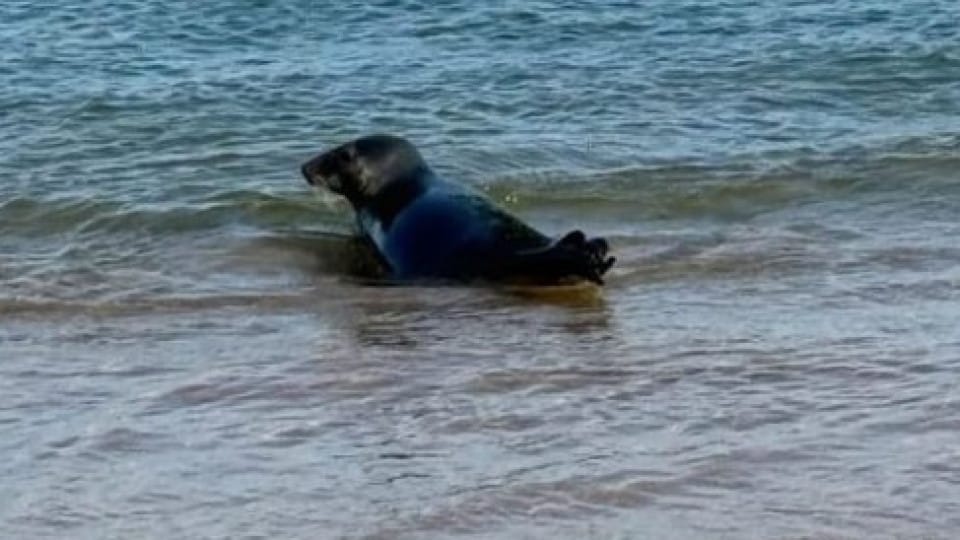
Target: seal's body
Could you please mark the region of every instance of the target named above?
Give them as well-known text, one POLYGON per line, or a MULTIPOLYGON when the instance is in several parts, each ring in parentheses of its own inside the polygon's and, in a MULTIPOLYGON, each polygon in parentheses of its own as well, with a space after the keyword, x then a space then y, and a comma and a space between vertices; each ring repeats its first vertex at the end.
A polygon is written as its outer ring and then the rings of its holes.
POLYGON ((486 197, 461 185, 442 179, 432 171, 412 144, 399 137, 373 134, 324 152, 302 166, 302 172, 310 185, 320 184, 346 197, 354 208, 361 233, 370 239, 394 278, 401 280, 435 279, 474 280, 545 284, 581 279, 602 283, 602 276, 615 260, 606 258, 607 242, 600 238, 588 240, 581 231, 574 231, 555 242, 498 207, 486 197))

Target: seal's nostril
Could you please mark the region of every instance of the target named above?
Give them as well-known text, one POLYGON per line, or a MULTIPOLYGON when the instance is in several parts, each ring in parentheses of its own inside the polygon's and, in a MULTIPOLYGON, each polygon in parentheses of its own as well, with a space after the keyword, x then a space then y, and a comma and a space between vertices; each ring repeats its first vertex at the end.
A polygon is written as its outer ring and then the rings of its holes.
POLYGON ((313 185, 314 183, 309 165, 309 163, 301 165, 301 170, 302 174, 306 180, 309 184, 313 185))

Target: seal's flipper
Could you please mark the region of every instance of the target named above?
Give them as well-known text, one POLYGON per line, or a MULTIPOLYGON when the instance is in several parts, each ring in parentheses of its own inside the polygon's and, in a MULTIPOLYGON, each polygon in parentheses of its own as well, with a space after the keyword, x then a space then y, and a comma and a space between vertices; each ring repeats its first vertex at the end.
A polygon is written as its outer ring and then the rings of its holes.
POLYGON ((522 278, 546 279, 555 281, 574 276, 584 278, 602 286, 602 277, 617 260, 613 257, 606 257, 609 246, 606 240, 602 238, 587 239, 581 231, 575 230, 543 249, 517 252, 507 266, 511 272, 522 278))
POLYGON ((558 245, 574 247, 581 247, 586 241, 586 236, 581 230, 574 230, 564 236, 552 245, 558 245))

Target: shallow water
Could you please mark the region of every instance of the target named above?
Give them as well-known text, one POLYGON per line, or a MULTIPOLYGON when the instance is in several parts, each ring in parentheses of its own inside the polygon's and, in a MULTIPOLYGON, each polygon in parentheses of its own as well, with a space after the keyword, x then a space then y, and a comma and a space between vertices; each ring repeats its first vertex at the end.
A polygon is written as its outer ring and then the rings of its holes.
POLYGON ((648 2, 641 8, 613 2, 452 2, 442 6, 400 1, 322 6, 309 2, 95 2, 3 3, 0 12, 0 271, 0 466, 6 489, 0 504, 0 536, 14 538, 921 538, 952 538, 960 528, 960 246, 960 9, 952 2, 648 2), (578 228, 609 239, 619 260, 602 291, 515 291, 470 287, 373 287, 356 278, 348 208, 329 194, 308 191, 297 165, 324 147, 373 130, 408 135, 440 173, 471 184, 550 235, 578 228))

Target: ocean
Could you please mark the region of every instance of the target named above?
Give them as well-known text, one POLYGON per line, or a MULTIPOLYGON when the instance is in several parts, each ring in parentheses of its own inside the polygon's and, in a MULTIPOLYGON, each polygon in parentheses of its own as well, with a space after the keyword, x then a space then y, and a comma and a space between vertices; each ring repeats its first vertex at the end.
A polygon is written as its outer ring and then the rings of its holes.
POLYGON ((369 2, 112 0, 11 2, 0 5, 0 391, 0 538, 323 538, 954 538, 960 529, 960 7, 955 0, 491 1, 382 0, 369 2), (607 238, 618 261, 596 294, 525 294, 482 286, 376 286, 353 275, 352 215, 344 200, 305 185, 298 166, 325 148, 373 132, 410 138, 438 173, 471 186, 551 236, 577 228, 607 238))

